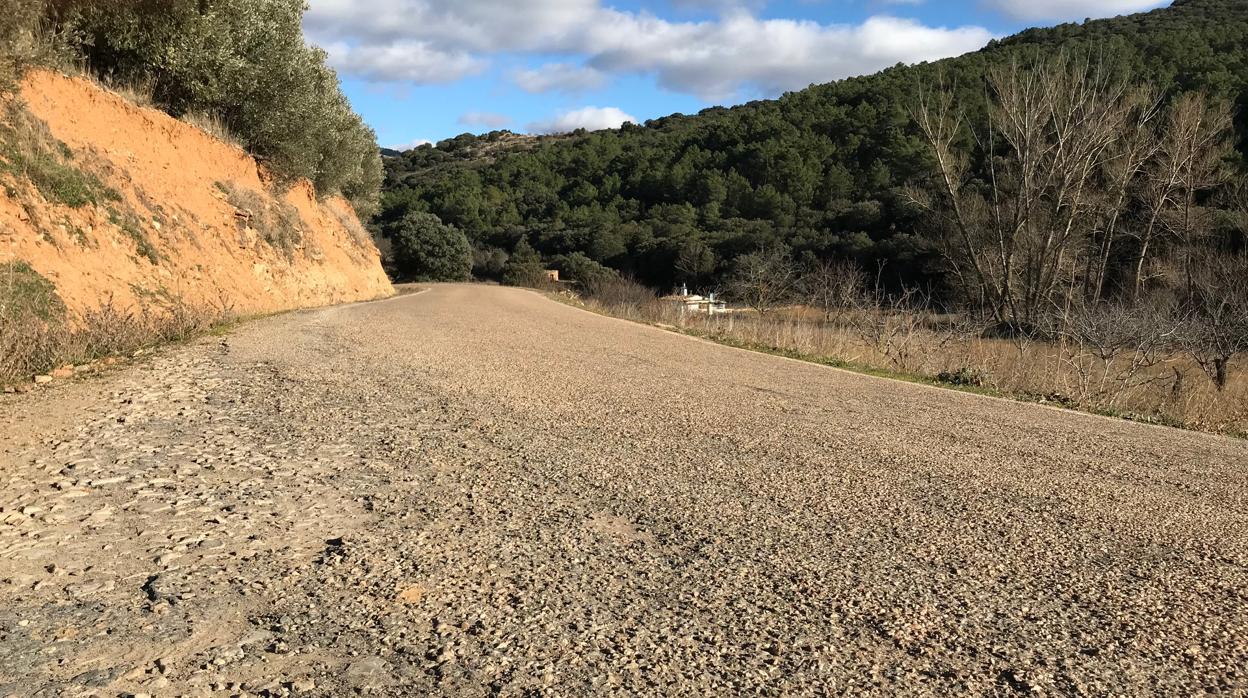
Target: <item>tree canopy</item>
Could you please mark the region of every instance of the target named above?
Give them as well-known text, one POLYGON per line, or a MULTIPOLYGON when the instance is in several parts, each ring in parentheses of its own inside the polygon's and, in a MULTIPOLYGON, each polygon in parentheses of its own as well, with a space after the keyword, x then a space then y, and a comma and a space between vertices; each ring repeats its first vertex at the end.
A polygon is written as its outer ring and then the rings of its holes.
POLYGON ((381 158, 374 133, 352 109, 322 51, 305 43, 301 21, 307 7, 304 0, 114 0, 108 3, 85 0, 15 0, 15 8, 0 21, 0 86, 13 71, 12 62, 32 52, 22 49, 22 41, 42 37, 46 54, 83 67, 110 83, 150 88, 153 103, 175 116, 205 113, 221 123, 251 152, 260 157, 280 180, 310 179, 321 194, 344 194, 364 217, 374 213, 382 179, 381 158))
POLYGON ((465 281, 470 277, 473 263, 472 249, 465 235, 456 228, 444 224, 436 216, 426 213, 410 212, 387 225, 386 234, 392 244, 392 260, 396 271, 400 277, 417 281, 465 281))

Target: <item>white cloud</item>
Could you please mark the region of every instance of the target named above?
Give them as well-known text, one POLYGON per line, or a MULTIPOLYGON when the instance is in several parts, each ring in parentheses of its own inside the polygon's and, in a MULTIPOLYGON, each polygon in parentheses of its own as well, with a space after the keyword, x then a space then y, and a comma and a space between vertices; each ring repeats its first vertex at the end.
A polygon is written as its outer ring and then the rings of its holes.
POLYGON ((403 152, 417 148, 426 145, 432 145, 432 141, 422 139, 419 139, 405 143, 388 146, 392 150, 403 152))
MULTIPOLYGON (((646 12, 621 11, 592 0, 376 0, 361 12, 357 0, 313 0, 304 22, 311 40, 330 47, 334 65, 344 72, 374 80, 418 83, 445 82, 482 71, 492 55, 508 54, 576 57, 576 63, 556 63, 512 75, 519 86, 530 91, 593 89, 605 83, 605 74, 653 74, 663 87, 709 99, 728 99, 744 92, 767 95, 878 70, 900 62, 910 63, 961 54, 980 48, 994 37, 984 27, 930 27, 911 20, 880 15, 857 25, 826 25, 808 21, 757 18, 744 9, 727 10, 723 16, 705 21, 670 21, 646 12)), ((1007 5, 1012 0, 985 0, 1007 5)))
POLYGON ((489 112, 473 111, 461 115, 458 119, 459 124, 469 126, 481 126, 493 129, 501 128, 507 125, 511 122, 511 118, 503 114, 489 112))
MULTIPOLYGON (((709 101, 735 97, 743 87, 755 93, 774 94, 836 79, 873 72, 902 62, 911 63, 965 53, 983 46, 993 37, 989 30, 973 27, 954 29, 927 27, 913 20, 882 16, 874 17, 859 25, 820 25, 813 22, 789 20, 761 20, 742 13, 714 22, 673 24, 651 19, 638 29, 615 28, 602 31, 599 44, 609 46, 590 61, 593 66, 606 71, 654 72, 662 86, 675 91, 696 94, 709 101), (612 36, 632 36, 633 40, 610 43, 612 36)), ((633 20, 619 17, 621 25, 633 20)))
POLYGON ((729 12, 746 8, 753 9, 761 9, 767 4, 767 0, 671 0, 673 7, 684 10, 708 10, 722 12, 729 12))
POLYGON ((480 52, 511 51, 537 51, 547 48, 561 49, 578 43, 577 36, 602 10, 598 0, 411 0, 375 0, 362 10, 359 0, 312 0, 305 18, 305 27, 313 37, 330 36, 354 36, 368 43, 386 43, 401 40, 415 40, 427 42, 439 48, 480 52))
POLYGON ((449 83, 482 72, 488 62, 462 51, 443 51, 423 42, 404 40, 386 44, 351 45, 341 41, 323 45, 333 66, 343 72, 376 82, 409 82, 419 84, 449 83))
POLYGON ((567 133, 579 129, 585 129, 591 131, 618 128, 627 122, 639 123, 636 118, 615 107, 602 108, 591 106, 562 113, 551 119, 528 125, 529 132, 545 134, 567 133))
POLYGON ((542 93, 556 91, 574 93, 601 88, 607 83, 607 75, 593 68, 566 63, 547 63, 539 68, 533 69, 518 70, 513 75, 514 82, 525 91, 532 93, 542 93))
POLYGON ((1086 0, 987 0, 988 5, 1016 19, 1029 20, 1077 20, 1087 18, 1100 18, 1132 13, 1155 8, 1169 4, 1169 0, 1097 0, 1093 2, 1086 0))

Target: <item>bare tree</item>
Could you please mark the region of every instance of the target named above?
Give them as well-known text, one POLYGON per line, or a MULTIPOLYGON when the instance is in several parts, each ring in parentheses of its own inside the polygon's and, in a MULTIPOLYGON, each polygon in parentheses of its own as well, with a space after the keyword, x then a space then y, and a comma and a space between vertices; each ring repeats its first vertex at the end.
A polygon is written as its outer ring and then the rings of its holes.
POLYGON ((1085 276, 1085 298, 1092 303, 1098 303, 1104 298, 1111 260, 1127 208, 1137 187, 1141 175, 1161 150, 1155 127, 1161 113, 1161 103, 1152 88, 1139 88, 1131 98, 1132 113, 1127 123, 1129 129, 1122 138, 1112 144, 1104 173, 1104 191, 1100 193, 1098 205, 1098 224, 1093 231, 1092 247, 1087 253, 1087 270, 1085 276))
POLYGON ((1155 375, 1147 370, 1160 365, 1171 356, 1180 334, 1179 323, 1167 320, 1168 312, 1145 304, 1120 304, 1081 302, 1072 306, 1056 331, 1062 337, 1063 359, 1078 379, 1078 398, 1112 406, 1129 390, 1168 377, 1155 375))
POLYGON ((872 292, 860 294, 852 321, 854 327, 861 340, 899 369, 905 371, 917 370, 914 359, 923 353, 922 337, 928 304, 927 299, 913 289, 908 289, 896 294, 888 294, 878 287, 872 292))
POLYGON ((1200 203, 1207 193, 1225 182, 1227 174, 1223 161, 1230 148, 1229 139, 1233 122, 1229 105, 1209 101, 1203 94, 1192 93, 1180 96, 1170 109, 1158 144, 1156 156, 1147 168, 1142 189, 1145 214, 1135 235, 1140 243, 1133 262, 1131 290, 1132 298, 1139 297, 1148 278, 1147 266, 1160 238, 1165 234, 1180 246, 1182 270, 1188 284, 1192 282, 1192 253, 1208 234, 1212 220, 1211 210, 1200 203))
POLYGON ((913 115, 937 164, 935 197, 916 195, 913 200, 939 216, 949 233, 947 255, 968 288, 976 288, 999 323, 1019 328, 1032 327, 1074 287, 1080 252, 1084 250, 1098 219, 1105 220, 1105 202, 1119 199, 1096 188, 1103 172, 1119 169, 1129 178, 1147 146, 1122 144, 1123 134, 1140 132, 1147 121, 1147 96, 1091 61, 1062 56, 1028 66, 1014 62, 991 70, 988 79, 990 105, 987 131, 976 140, 984 159, 983 172, 972 172, 970 157, 959 144, 966 127, 963 113, 943 89, 935 98, 922 94, 913 115))
POLYGON ((732 275, 728 278, 727 289, 731 297, 764 315, 777 306, 789 300, 794 292, 796 279, 796 268, 789 251, 781 246, 773 246, 739 257, 736 261, 732 275))
POLYGON ((1237 356, 1248 352, 1248 253, 1230 256, 1207 252, 1198 257, 1192 265, 1190 292, 1185 304, 1184 326, 1181 337, 1183 346, 1221 392, 1229 383, 1232 362, 1237 356))
POLYGON ((822 312, 825 320, 831 322, 840 319, 847 312, 855 307, 867 288, 867 274, 857 263, 847 260, 824 260, 812 261, 803 272, 797 283, 799 293, 806 303, 822 312))

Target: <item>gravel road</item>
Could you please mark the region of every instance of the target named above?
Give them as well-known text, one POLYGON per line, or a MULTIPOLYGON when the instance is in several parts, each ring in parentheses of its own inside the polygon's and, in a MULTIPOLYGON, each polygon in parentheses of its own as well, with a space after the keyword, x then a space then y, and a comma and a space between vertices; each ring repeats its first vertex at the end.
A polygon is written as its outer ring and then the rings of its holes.
POLYGON ((270 318, 91 379, 0 401, 0 696, 342 695, 1143 695, 1248 694, 1248 444, 867 377, 728 348, 566 307, 526 291, 482 286, 436 286, 420 295, 270 318))

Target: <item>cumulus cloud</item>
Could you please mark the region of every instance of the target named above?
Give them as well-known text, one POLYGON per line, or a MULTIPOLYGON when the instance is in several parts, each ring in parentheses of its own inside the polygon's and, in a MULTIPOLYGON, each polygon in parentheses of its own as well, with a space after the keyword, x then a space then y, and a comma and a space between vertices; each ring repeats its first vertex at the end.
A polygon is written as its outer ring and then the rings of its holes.
POLYGON ((580 129, 585 129, 591 131, 618 128, 627 122, 638 123, 637 119, 618 108, 612 107, 603 108, 591 106, 564 112, 551 119, 531 124, 527 128, 532 133, 551 134, 565 133, 580 129))
POLYGON ((421 139, 417 139, 406 143, 391 145, 389 148, 397 151, 404 152, 426 145, 432 145, 432 141, 421 139))
MULTIPOLYGON (((955 29, 927 27, 914 20, 883 16, 874 17, 859 25, 821 25, 808 21, 760 19, 741 13, 715 22, 672 24, 651 18, 641 20, 644 27, 630 32, 635 39, 602 49, 590 62, 601 70, 655 73, 661 86, 676 91, 695 94, 709 101, 733 97, 744 87, 756 93, 772 94, 845 77, 872 72, 901 62, 912 63, 961 54, 981 47, 993 37, 987 29, 972 27, 955 29)), ((617 20, 626 24, 634 20, 621 17, 617 20)))
MULTIPOLYGON (((304 22, 312 40, 341 48, 331 51, 334 65, 345 72, 378 81, 445 82, 482 71, 491 56, 500 54, 574 57, 578 59, 513 74, 516 83, 530 91, 595 89, 612 73, 652 74, 666 88, 711 99, 726 99, 741 93, 769 94, 874 71, 901 62, 909 63, 956 55, 978 49, 994 37, 984 27, 930 27, 913 20, 880 15, 857 25, 822 24, 810 21, 757 18, 746 9, 729 10, 713 20, 676 22, 642 11, 621 11, 594 0, 376 0, 362 13, 354 0, 313 0, 304 22), (406 54, 414 63, 396 60, 406 54)), ((705 4, 725 6, 718 0, 698 0, 705 4)), ((727 3, 748 8, 750 3, 727 3)), ((987 0, 1007 4, 1011 0, 987 0)))
POLYGON ((560 91, 572 93, 596 89, 605 86, 608 76, 594 68, 567 63, 548 63, 538 68, 519 70, 513 74, 513 80, 522 89, 531 93, 542 93, 554 91, 560 91))
POLYGON ((374 82, 408 82, 418 84, 450 83, 481 72, 488 66, 487 62, 463 51, 443 51, 423 42, 403 40, 392 43, 353 45, 340 41, 321 46, 328 54, 330 63, 340 71, 374 82))
POLYGON ((511 118, 505 115, 491 112, 473 111, 461 115, 458 119, 459 124, 469 126, 481 126, 493 129, 498 129, 507 125, 511 122, 511 118))
POLYGON ((1062 20, 1109 17, 1151 9, 1170 4, 1168 0, 1098 0, 1092 3, 1087 0, 987 0, 990 6, 1016 19, 1029 20, 1062 20))

